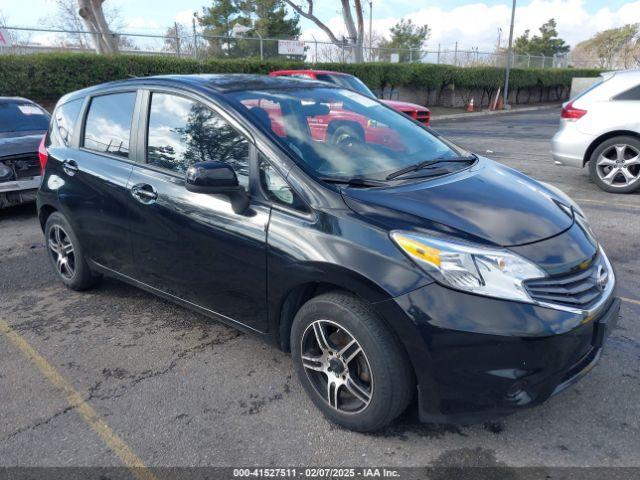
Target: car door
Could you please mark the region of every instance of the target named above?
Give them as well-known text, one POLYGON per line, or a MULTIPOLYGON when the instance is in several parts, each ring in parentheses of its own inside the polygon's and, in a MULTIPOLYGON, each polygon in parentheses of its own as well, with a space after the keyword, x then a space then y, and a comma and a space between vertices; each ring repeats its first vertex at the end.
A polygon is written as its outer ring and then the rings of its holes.
POLYGON ((267 329, 266 298, 266 232, 270 211, 268 206, 253 202, 244 214, 235 214, 227 197, 190 192, 185 189, 185 172, 192 163, 209 160, 228 163, 234 170, 242 186, 249 192, 254 147, 246 136, 233 126, 229 118, 198 100, 168 91, 150 91, 145 93, 144 138, 140 137, 143 163, 135 165, 128 183, 130 221, 137 279, 147 285, 260 331, 267 329))
MULTIPOLYGON (((79 132, 74 141, 74 148, 52 148, 50 154, 55 159, 61 186, 58 190, 59 202, 63 211, 72 223, 87 257, 101 266, 126 274, 131 272, 131 251, 126 210, 128 199, 127 182, 131 173, 132 165, 130 149, 132 124, 137 97, 136 90, 101 94, 85 99, 79 132)), ((54 114, 54 119, 62 132, 71 127, 60 126, 65 123, 66 107, 62 104, 54 114)))

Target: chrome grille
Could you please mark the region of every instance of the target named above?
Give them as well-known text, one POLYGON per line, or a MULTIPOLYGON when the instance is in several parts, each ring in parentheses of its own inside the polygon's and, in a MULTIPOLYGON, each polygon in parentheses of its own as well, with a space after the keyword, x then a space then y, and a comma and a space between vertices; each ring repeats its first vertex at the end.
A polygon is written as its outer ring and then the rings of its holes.
POLYGON ((600 298, 606 285, 606 279, 610 276, 607 267, 599 254, 587 268, 574 270, 567 273, 552 276, 542 279, 529 280, 523 283, 530 296, 535 300, 547 303, 559 304, 574 307, 583 307, 591 304, 600 298))

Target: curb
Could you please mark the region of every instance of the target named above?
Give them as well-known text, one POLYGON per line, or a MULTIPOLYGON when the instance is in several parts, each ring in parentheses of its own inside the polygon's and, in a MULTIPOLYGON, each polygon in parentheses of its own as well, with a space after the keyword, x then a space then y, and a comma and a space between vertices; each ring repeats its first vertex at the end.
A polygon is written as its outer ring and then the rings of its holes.
POLYGON ((532 107, 515 108, 508 110, 492 111, 486 110, 478 112, 469 113, 451 114, 439 116, 433 116, 431 120, 434 121, 454 119, 472 118, 477 117, 495 115, 502 115, 543 110, 560 108, 563 104, 555 104, 551 105, 547 105, 532 107))

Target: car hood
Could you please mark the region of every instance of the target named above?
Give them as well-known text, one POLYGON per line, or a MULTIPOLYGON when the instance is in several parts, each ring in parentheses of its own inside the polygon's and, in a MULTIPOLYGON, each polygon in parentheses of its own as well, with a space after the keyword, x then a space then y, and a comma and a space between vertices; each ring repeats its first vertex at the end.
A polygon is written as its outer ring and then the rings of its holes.
POLYGON ((13 156, 37 152, 42 136, 47 132, 41 131, 30 131, 26 132, 14 132, 0 133, 0 158, 3 157, 13 156))
POLYGON ((410 110, 425 111, 429 111, 429 109, 423 106, 416 104, 407 102, 388 100, 382 100, 380 101, 397 110, 410 110))
POLYGON ((351 209, 386 228, 434 231, 473 241, 503 246, 514 246, 532 243, 558 235, 572 226, 573 218, 570 205, 546 186, 514 170, 485 158, 480 158, 474 166, 452 174, 400 186, 385 188, 346 188, 342 191, 344 200, 351 209))

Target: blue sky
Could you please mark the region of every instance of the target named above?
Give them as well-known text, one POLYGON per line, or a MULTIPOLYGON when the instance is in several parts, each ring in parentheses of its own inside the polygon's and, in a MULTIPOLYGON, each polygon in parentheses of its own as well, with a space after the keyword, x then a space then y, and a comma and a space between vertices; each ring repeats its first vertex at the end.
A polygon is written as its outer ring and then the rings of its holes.
MULTIPOLYGON (((412 0, 373 0, 374 30, 380 35, 386 35, 390 26, 403 17, 411 18, 416 22, 429 24, 433 32, 428 44, 429 48, 435 48, 439 43, 446 49, 458 41, 461 48, 478 47, 482 50, 492 50, 497 42, 497 28, 503 28, 502 40, 506 43, 511 1, 489 0, 449 0, 445 2, 412 0)), ((557 19, 560 33, 571 45, 585 39, 600 30, 633 22, 640 22, 640 1, 608 0, 519 0, 516 18, 516 35, 528 28, 534 30, 545 21, 552 17, 557 19)), ((206 0, 107 0, 106 5, 112 5, 120 10, 128 30, 140 32, 162 32, 176 20, 187 22, 193 11, 200 11, 206 0)), ((55 11, 55 0, 0 0, 0 11, 10 24, 25 26, 42 25, 55 11)), ((341 20, 338 0, 317 0, 315 12, 339 34, 341 29, 341 20)), ((306 19, 303 23, 303 37, 325 38, 322 32, 306 19)), ((368 1, 364 0, 366 12, 368 16, 368 1)))

